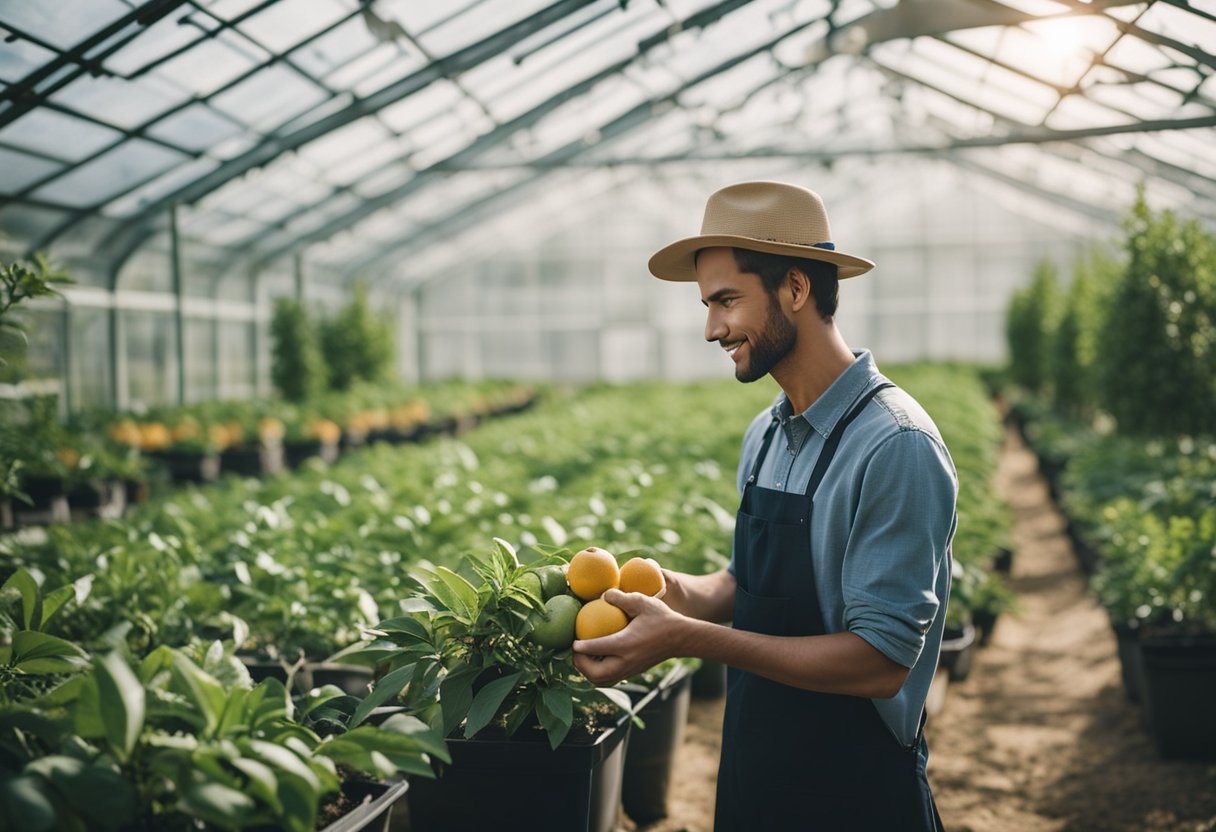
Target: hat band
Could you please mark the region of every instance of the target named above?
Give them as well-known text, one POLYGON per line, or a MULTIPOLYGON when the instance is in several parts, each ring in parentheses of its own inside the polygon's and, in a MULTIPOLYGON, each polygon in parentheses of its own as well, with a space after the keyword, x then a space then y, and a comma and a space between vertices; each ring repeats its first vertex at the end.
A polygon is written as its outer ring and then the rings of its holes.
POLYGON ((835 250, 835 245, 831 242, 824 242, 820 243, 813 244, 813 247, 823 248, 829 250, 835 250))

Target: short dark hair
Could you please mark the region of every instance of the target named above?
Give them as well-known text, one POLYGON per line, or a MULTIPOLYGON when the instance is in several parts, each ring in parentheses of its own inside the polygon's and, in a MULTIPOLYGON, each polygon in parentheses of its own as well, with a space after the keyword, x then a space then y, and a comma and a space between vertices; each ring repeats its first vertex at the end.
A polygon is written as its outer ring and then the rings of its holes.
POLYGON ((836 313, 839 297, 839 282, 836 264, 824 261, 773 254, 732 247, 736 265, 741 272, 759 275, 766 292, 774 295, 790 269, 796 268, 804 273, 811 282, 812 291, 821 319, 830 321, 836 313))

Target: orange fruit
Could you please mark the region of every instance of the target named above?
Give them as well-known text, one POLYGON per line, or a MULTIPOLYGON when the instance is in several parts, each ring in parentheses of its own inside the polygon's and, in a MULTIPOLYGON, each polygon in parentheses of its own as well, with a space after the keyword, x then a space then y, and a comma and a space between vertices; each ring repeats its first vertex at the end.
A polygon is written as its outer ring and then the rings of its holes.
POLYGON ((623 629, 628 623, 628 618, 624 612, 601 598, 590 601, 584 605, 578 613, 575 623, 575 632, 578 639, 592 639, 610 635, 623 629))
POLYGON ((577 553, 571 560, 566 571, 566 577, 572 591, 583 600, 598 599, 608 588, 616 588, 619 583, 619 568, 613 555, 605 550, 595 547, 589 547, 577 553))
POLYGON ((637 592, 658 598, 664 596, 666 587, 664 576, 658 562, 651 558, 635 557, 626 562, 620 569, 619 589, 624 592, 637 592))

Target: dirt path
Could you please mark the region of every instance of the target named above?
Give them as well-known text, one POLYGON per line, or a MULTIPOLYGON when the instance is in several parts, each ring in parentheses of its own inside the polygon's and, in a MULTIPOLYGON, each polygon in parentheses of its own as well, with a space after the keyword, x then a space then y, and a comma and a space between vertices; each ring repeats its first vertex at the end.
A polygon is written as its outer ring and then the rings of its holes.
MULTIPOLYGON (((1086 583, 1063 533, 1063 520, 1053 507, 1030 452, 1012 433, 1007 439, 997 483, 1015 512, 1015 553, 1011 584, 1020 599, 1018 611, 999 620, 990 644, 978 653, 970 678, 949 688, 944 710, 926 728, 930 746, 929 776, 947 832, 1211 832, 1216 829, 1216 764, 1164 762, 1157 759, 1136 707, 1123 697, 1113 636, 1103 613, 1086 592, 1086 583)), ((721 701, 694 701, 685 746, 677 761, 667 820, 642 828, 647 832, 709 832, 712 827, 714 784, 720 743, 721 701)), ((625 829, 638 828, 625 819, 625 829)))

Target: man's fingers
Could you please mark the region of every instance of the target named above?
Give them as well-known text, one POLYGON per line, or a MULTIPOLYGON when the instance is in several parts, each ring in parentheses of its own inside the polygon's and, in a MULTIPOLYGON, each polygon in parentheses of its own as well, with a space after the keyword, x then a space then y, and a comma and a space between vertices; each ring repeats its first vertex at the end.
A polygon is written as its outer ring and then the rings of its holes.
POLYGON ((615 588, 604 591, 602 599, 622 610, 631 618, 642 612, 646 606, 648 597, 640 593, 628 593, 615 588))
POLYGON ((575 640, 572 645, 573 651, 577 654, 583 654, 593 656, 603 656, 616 655, 620 648, 618 634, 613 634, 594 639, 575 640))
POLYGON ((576 654, 574 658, 574 663, 577 669, 590 681, 597 685, 608 685, 624 679, 628 674, 623 671, 623 662, 619 658, 613 657, 595 658, 591 656, 576 654))

